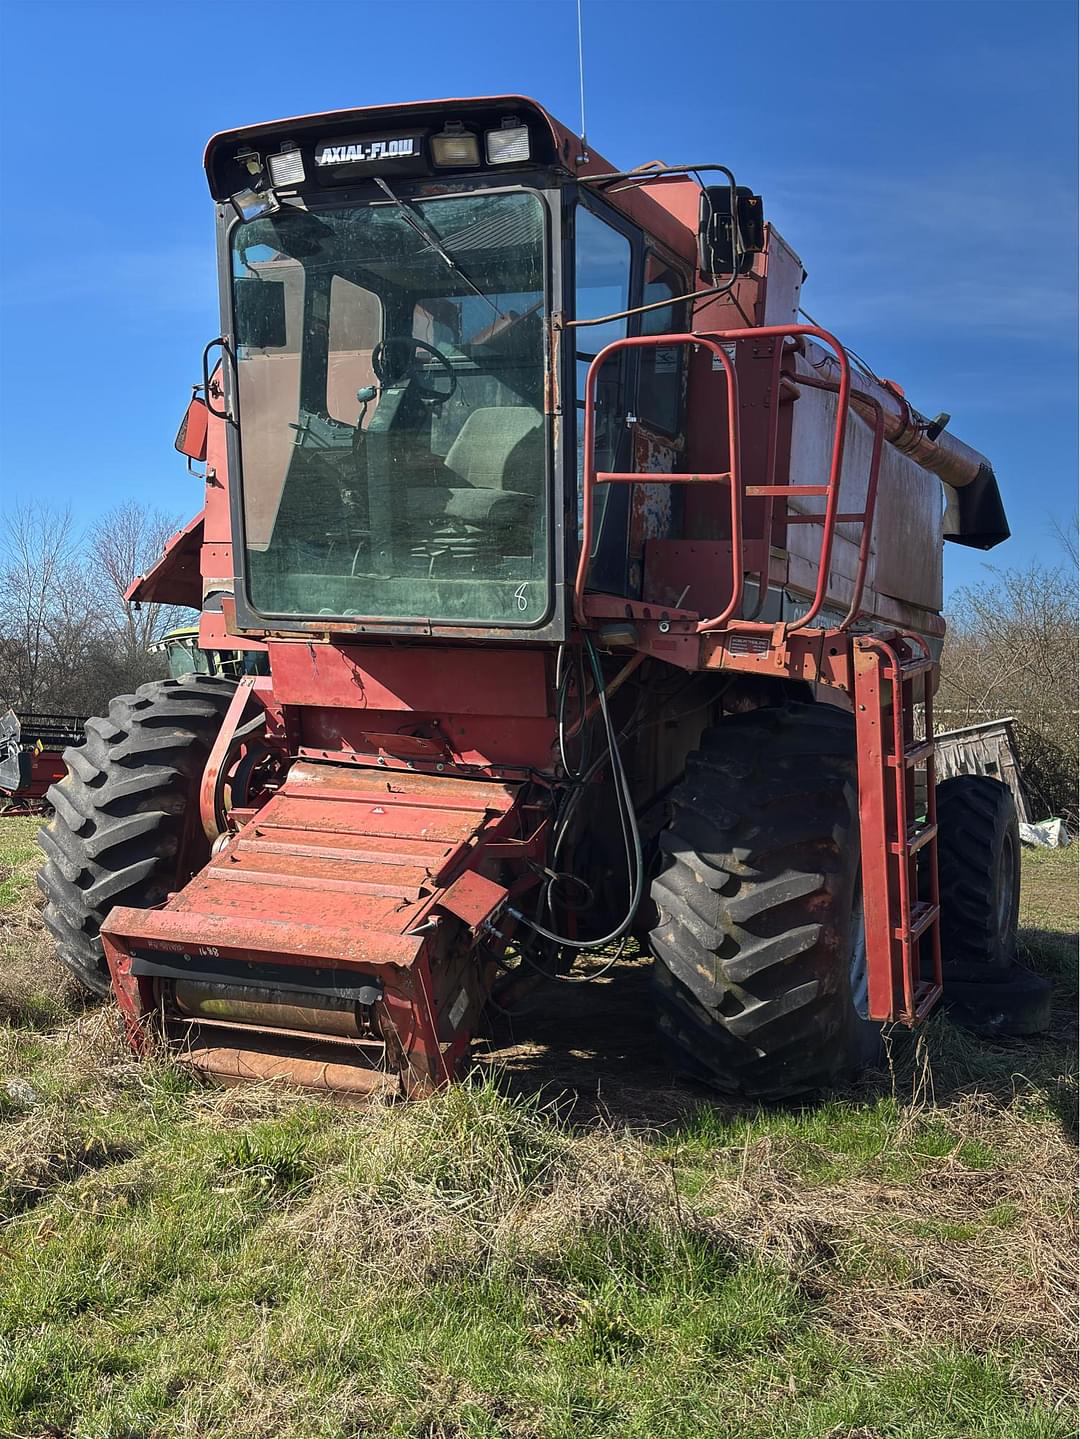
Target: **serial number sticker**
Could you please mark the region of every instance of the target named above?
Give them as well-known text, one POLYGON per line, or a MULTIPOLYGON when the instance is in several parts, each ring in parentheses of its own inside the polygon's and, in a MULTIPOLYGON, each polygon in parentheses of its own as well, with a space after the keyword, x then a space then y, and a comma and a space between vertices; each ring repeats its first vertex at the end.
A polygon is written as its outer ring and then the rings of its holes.
POLYGON ((468 1007, 468 995, 466 989, 462 988, 449 1013, 450 1024, 453 1029, 457 1029, 468 1007))
POLYGON ((418 138, 412 136, 404 137, 382 137, 336 143, 321 142, 316 149, 315 158, 316 165, 322 167, 350 164, 369 164, 392 159, 416 158, 420 154, 418 138))

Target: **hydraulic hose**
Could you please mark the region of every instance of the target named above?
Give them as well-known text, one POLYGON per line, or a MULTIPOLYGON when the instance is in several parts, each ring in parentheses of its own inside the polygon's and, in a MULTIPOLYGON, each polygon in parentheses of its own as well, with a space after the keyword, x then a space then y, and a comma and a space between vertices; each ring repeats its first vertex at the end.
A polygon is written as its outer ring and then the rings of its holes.
MULTIPOLYGON (((561 946, 582 950, 606 946, 622 937, 628 929, 640 905, 644 886, 644 860, 632 797, 607 704, 605 685, 595 650, 587 635, 584 641, 595 681, 599 706, 604 725, 615 787, 618 812, 626 850, 628 878, 630 882, 630 900, 627 912, 620 924, 607 935, 583 940, 559 935, 514 908, 509 909, 510 914, 542 937, 561 946)), ((556 855, 567 830, 569 814, 565 814, 560 825, 554 851, 556 855)), ((583 778, 582 785, 606 757, 600 756, 583 778)))

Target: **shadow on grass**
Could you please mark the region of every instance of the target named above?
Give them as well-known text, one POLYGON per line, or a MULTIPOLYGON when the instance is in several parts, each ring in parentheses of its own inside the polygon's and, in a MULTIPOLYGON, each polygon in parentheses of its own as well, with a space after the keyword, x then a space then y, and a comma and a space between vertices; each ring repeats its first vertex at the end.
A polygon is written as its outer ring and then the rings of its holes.
MULTIPOLYGON (((495 1070, 510 1093, 562 1099, 569 1123, 607 1122, 643 1132, 666 1128, 706 1106, 731 1115, 758 1109, 674 1074, 660 1050, 653 1028, 648 959, 635 957, 622 962, 591 984, 549 982, 523 1003, 518 1017, 499 1019, 499 1033, 478 1051, 480 1067, 495 1070)), ((897 1025, 888 1036, 883 1067, 867 1071, 853 1088, 823 1098, 865 1104, 885 1096, 941 1104, 975 1093, 1007 1107, 1023 1097, 1050 1110, 1074 1144, 1077 1136, 1075 948, 1063 934, 1027 930, 1023 937, 1021 960, 1054 983, 1054 1014, 1048 1033, 1021 1038, 979 1036, 953 1025, 946 1012, 935 1016, 915 1035, 897 1025)))

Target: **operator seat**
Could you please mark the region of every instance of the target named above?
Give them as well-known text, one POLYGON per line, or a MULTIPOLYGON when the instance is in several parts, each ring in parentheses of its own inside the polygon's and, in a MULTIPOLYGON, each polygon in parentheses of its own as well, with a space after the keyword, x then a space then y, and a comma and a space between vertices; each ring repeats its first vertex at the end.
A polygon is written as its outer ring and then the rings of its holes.
POLYGON ((420 523, 448 519, 486 530, 489 540, 498 540, 501 546, 514 539, 531 552, 534 509, 543 487, 544 463, 543 421, 540 412, 532 406, 484 406, 471 412, 448 450, 444 464, 449 484, 407 490, 409 520, 420 523))

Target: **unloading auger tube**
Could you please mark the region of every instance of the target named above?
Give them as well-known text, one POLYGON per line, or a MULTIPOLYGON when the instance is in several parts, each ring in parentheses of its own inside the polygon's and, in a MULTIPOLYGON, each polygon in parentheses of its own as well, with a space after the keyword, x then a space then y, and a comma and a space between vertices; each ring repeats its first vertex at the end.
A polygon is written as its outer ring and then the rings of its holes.
POLYGON ((280 1080, 352 1099, 387 1090, 421 1097, 465 1074, 492 1015, 545 1009, 549 1039, 580 982, 619 984, 621 945, 635 938, 653 964, 651 1060, 746 1099, 785 1099, 848 1082, 877 1057, 883 1022, 920 1023, 959 973, 949 947, 961 933, 963 1012, 977 1012, 985 967, 997 1033, 1038 1017, 1029 986, 1019 1001, 1012 955, 1016 855, 1008 791, 944 792, 938 826, 932 707, 942 638, 942 502, 947 538, 990 547, 1008 533, 990 464, 866 369, 827 329, 797 323, 804 265, 765 217, 763 202, 721 165, 618 172, 531 99, 496 96, 346 110, 241 127, 212 138, 204 162, 216 216, 222 319, 175 443, 204 482, 204 506, 126 598, 199 608, 198 651, 233 655, 236 674, 194 673, 115 698, 50 793, 56 816, 43 833, 45 920, 61 958, 88 988, 114 996, 136 1051, 161 1048, 215 1081, 280 1080), (570 971, 581 948, 604 943, 603 964, 570 971))
MULTIPOLYGON (((865 396, 880 406, 884 417, 885 437, 894 448, 940 478, 946 495, 946 510, 943 522, 943 537, 969 547, 989 549, 1009 538, 1010 532, 995 474, 988 459, 952 434, 937 420, 929 420, 913 408, 894 382, 872 378, 853 366, 851 374, 852 407, 872 424, 874 416, 873 406, 860 400, 865 396)), ((839 369, 835 357, 813 341, 803 340, 797 348, 796 370, 836 384, 839 380, 839 369)))

